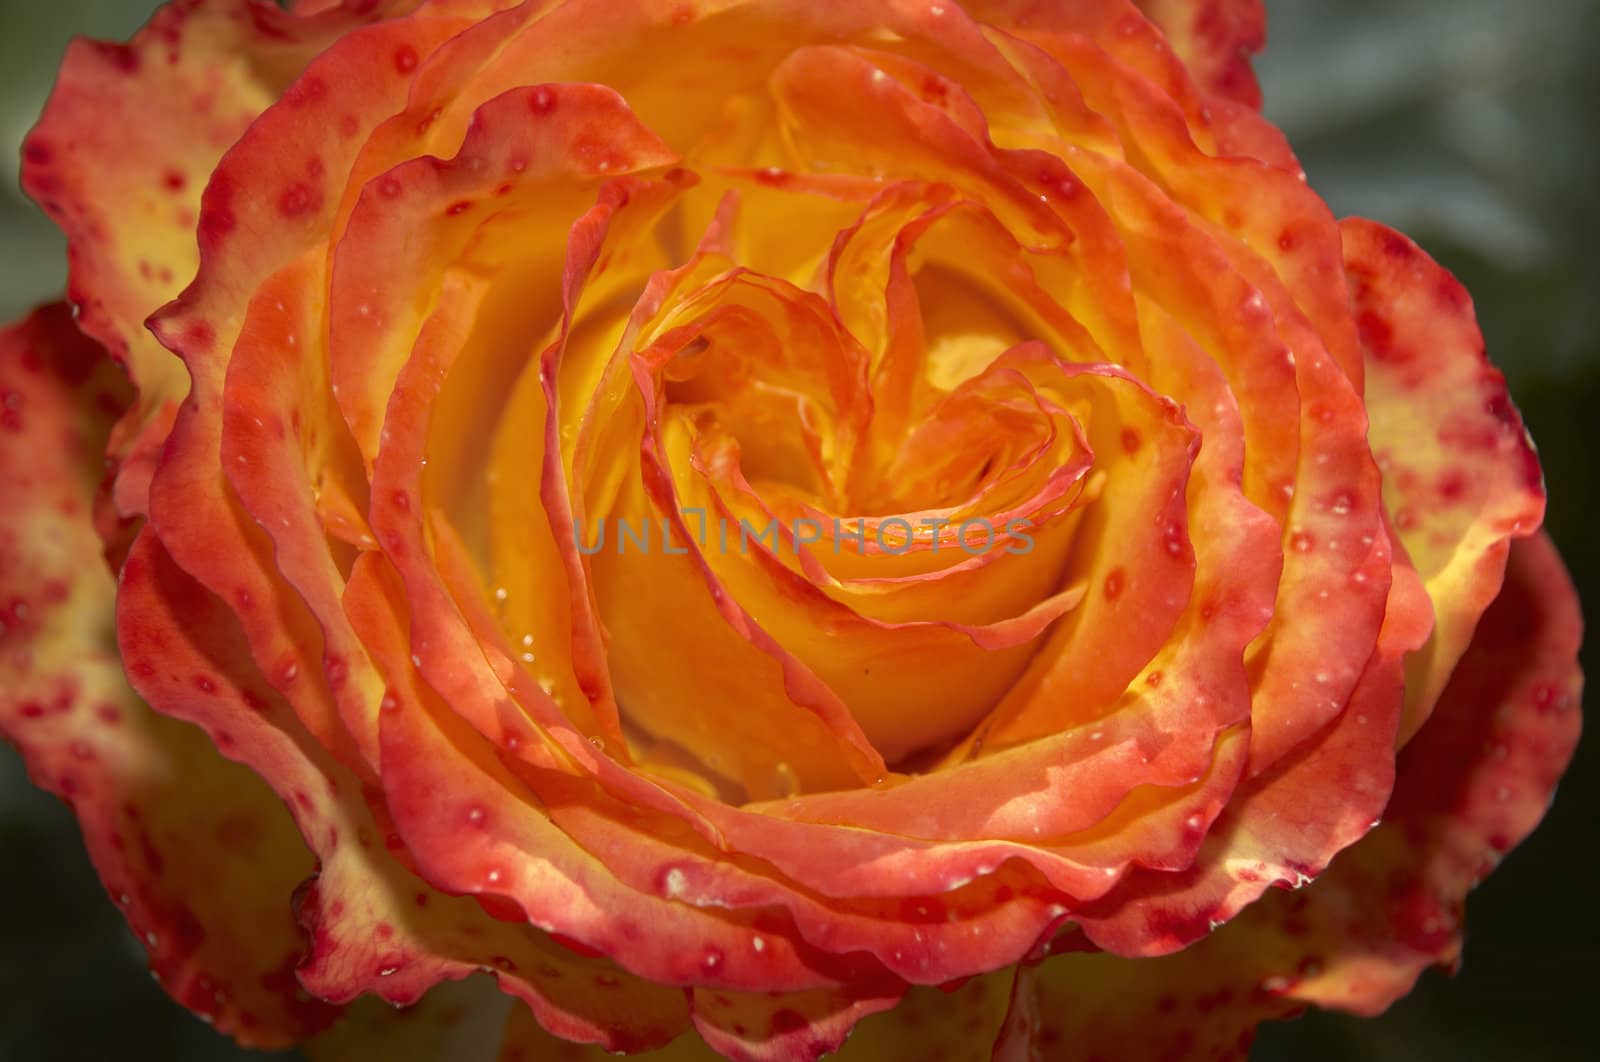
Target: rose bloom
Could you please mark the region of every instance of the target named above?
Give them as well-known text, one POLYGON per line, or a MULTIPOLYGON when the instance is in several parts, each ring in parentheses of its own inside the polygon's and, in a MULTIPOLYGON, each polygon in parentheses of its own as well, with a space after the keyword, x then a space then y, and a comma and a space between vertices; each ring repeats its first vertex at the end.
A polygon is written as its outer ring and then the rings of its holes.
POLYGON ((173 998, 243 1044, 379 1059, 400 1046, 442 1058, 587 1059, 622 1050, 678 1060, 1242 1058, 1258 1023, 1316 1005, 1371 1015, 1460 951, 1464 894, 1538 822, 1577 737, 1579 614, 1570 581, 1546 537, 1541 469, 1459 284, 1406 238, 1368 220, 1335 221, 1259 107, 1248 58, 1265 33, 1259 0, 310 0, 177 0, 128 45, 75 43, 24 155, 24 184, 72 242, 68 303, 41 309, 1 338, 0 722, 38 782, 73 805, 94 864, 173 998))

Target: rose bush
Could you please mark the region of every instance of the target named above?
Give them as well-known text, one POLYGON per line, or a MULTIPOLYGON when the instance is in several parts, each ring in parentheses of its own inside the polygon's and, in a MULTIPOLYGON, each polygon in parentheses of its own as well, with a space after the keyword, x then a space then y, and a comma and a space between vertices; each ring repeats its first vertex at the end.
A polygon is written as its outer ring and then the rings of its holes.
POLYGON ((1456 282, 1406 238, 1368 221, 1335 222, 1258 106, 1247 58, 1264 37, 1258 0, 837 0, 309 0, 286 12, 253 0, 177 0, 128 45, 75 44, 24 155, 24 183, 72 241, 69 297, 3 333, 0 721, 40 783, 74 804, 94 862, 172 996, 246 1045, 313 1041, 333 1057, 382 1057, 387 1036, 416 1046, 479 1007, 502 1058, 591 1057, 600 1049, 751 1058, 1137 1058, 1242 1056, 1256 1025, 1310 1003, 1375 1013, 1458 952, 1464 893, 1538 821, 1578 735, 1577 601, 1545 537, 1540 466, 1456 282), (486 991, 396 1019, 345 1008, 363 994, 401 1005, 481 970, 514 1002, 507 1018, 486 991))

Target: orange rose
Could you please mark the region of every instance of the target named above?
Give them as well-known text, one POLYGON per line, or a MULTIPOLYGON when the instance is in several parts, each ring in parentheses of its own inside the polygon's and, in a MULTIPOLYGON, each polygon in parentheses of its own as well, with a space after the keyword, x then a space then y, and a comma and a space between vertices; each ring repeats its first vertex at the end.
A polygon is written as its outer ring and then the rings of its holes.
MULTIPOLYGON (((245 1044, 284 1045, 323 1031, 360 994, 411 1005, 432 986, 486 970, 517 1003, 492 1038, 506 1058, 591 1057, 581 1045, 782 1060, 845 1057, 1215 1057, 1243 1051, 1256 1024, 1309 1002, 1374 1012, 1458 949, 1461 896, 1538 819, 1578 733, 1577 604, 1546 538, 1540 469, 1458 284, 1405 238, 1368 221, 1336 223, 1257 104, 1246 58, 1263 37, 1257 0, 566 0, 309 0, 289 14, 254 0, 178 0, 128 46, 76 45, 25 156, 25 184, 72 239, 71 300, 6 331, 1 719, 40 782, 74 803, 97 867, 175 998, 245 1044)), ((422 1032, 355 1013, 320 1041, 333 1057, 382 1057, 382 1037, 422 1032)))

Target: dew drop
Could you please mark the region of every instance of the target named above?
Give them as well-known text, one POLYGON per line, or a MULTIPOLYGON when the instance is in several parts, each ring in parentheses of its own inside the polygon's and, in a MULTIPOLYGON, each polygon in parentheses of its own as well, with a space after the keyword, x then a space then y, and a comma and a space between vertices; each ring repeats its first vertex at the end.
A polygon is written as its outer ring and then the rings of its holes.
POLYGON ((786 762, 780 762, 774 766, 774 783, 777 791, 785 797, 792 797, 799 794, 800 788, 796 773, 791 765, 786 762))

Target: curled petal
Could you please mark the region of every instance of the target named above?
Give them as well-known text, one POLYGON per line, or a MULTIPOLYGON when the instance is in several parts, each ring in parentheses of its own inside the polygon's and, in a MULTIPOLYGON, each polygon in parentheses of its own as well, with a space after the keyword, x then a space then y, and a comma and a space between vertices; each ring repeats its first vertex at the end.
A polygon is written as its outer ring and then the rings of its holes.
MULTIPOLYGON (((109 427, 131 398, 125 377, 98 345, 76 330, 66 306, 53 306, 0 334, 0 490, 5 498, 0 524, 0 728, 21 750, 34 780, 63 798, 78 815, 91 859, 115 902, 149 954, 152 969, 167 993, 244 1044, 282 1047, 325 1026, 337 1011, 301 995, 293 974, 304 944, 290 911, 289 895, 312 870, 312 860, 282 805, 252 773, 223 757, 248 735, 223 729, 204 734, 192 726, 155 714, 129 687, 113 637, 115 588, 90 517, 109 427)), ((208 698, 226 681, 208 671, 185 669, 177 678, 193 698, 208 698)), ((171 666, 175 661, 140 657, 137 668, 171 666)))
POLYGON ((1313 939, 1331 939, 1322 977, 1309 977, 1290 992, 1296 998, 1366 1014, 1376 1013, 1409 990, 1418 974, 1429 965, 1453 966, 1459 958, 1465 895, 1539 824, 1579 737, 1582 676, 1576 660, 1583 628, 1574 587, 1547 535, 1513 542, 1503 588, 1485 613, 1428 722, 1400 754, 1395 792, 1378 831, 1334 864, 1329 880, 1312 891, 1313 939))
POLYGON ((696 1030, 711 1048, 722 1056, 742 1062, 814 1062, 835 1051, 862 1018, 893 1008, 906 989, 892 979, 885 979, 876 990, 826 990, 778 995, 767 993, 726 994, 699 990, 692 993, 692 1013, 696 1030))
POLYGON ((1406 714, 1397 740, 1403 745, 1422 727, 1473 634, 1480 615, 1498 593, 1512 539, 1532 533, 1544 519, 1545 497, 1538 457, 1507 392, 1503 376, 1488 362, 1466 289, 1405 236, 1372 222, 1352 218, 1343 223, 1345 256, 1368 368, 1366 402, 1372 426, 1369 438, 1383 474, 1384 506, 1410 559, 1426 585, 1436 617, 1432 639, 1407 661, 1406 714))
MULTIPOLYGON (((200 724, 213 741, 267 780, 294 816, 294 824, 317 856, 316 876, 303 884, 271 879, 279 911, 293 911, 310 941, 295 936, 296 949, 267 986, 300 998, 296 982, 318 998, 342 1004, 370 992, 395 1005, 412 1005, 434 984, 482 969, 493 972, 504 990, 527 1003, 547 1027, 570 1039, 616 1045, 668 1038, 682 1025, 681 1002, 672 992, 632 981, 608 963, 576 954, 543 933, 500 923, 472 900, 439 894, 399 862, 393 853, 403 848, 375 791, 369 791, 313 742, 283 700, 254 670, 237 626, 218 599, 177 568, 148 530, 136 541, 124 569, 118 604, 123 656, 139 692, 165 713, 200 724), (633 985, 628 1004, 592 990, 595 984, 633 985)), ((274 865, 305 879, 312 867, 280 858, 274 865)), ((254 880, 267 881, 251 859, 233 864, 254 880)), ((324 1025, 333 1012, 317 1003, 324 1025)))
POLYGON ((1161 28, 1203 90, 1258 110, 1262 103, 1261 90, 1250 65, 1251 57, 1263 47, 1266 37, 1266 14, 1263 0, 1138 0, 1139 6, 1161 28))
MULTIPOLYGON (((234 406, 247 408, 246 425, 260 418, 268 443, 261 475, 240 477, 260 509, 275 507, 278 534, 287 511, 302 519, 308 484, 293 485, 295 465, 307 459, 296 450, 338 446, 322 426, 292 424, 293 400, 311 388, 309 412, 328 403, 315 389, 322 332, 319 299, 302 288, 325 286, 325 272, 316 253, 338 201, 339 184, 359 149, 358 134, 403 101, 407 81, 395 67, 395 51, 403 46, 424 55, 461 27, 452 20, 414 18, 384 22, 347 33, 315 60, 217 165, 203 198, 200 221, 201 267, 197 280, 151 322, 156 334, 182 357, 194 384, 163 447, 149 490, 149 516, 169 557, 235 610, 257 665, 321 744, 354 769, 362 764, 362 748, 357 699, 373 685, 338 637, 325 638, 323 624, 334 625, 326 588, 315 581, 326 574, 303 555, 287 557, 289 579, 277 568, 273 539, 236 495, 224 469, 225 394, 233 350, 240 342, 264 359, 292 339, 308 346, 294 372, 261 387, 249 380, 234 388, 234 406), (329 93, 335 78, 350 82, 348 92, 329 93), (358 668, 353 682, 340 682, 350 667, 358 668), (265 186, 274 194, 241 194, 265 186)), ((234 441, 227 458, 235 470, 253 460, 234 441)))
MULTIPOLYGON (((1274 770, 1250 776, 1240 785, 1201 846, 1193 864, 1160 879, 1146 874, 1132 874, 1120 884, 1123 891, 1107 896, 1079 922, 1086 936, 1099 946, 1119 954, 1162 955, 1191 943, 1227 921, 1271 885, 1301 886, 1323 870, 1333 856, 1366 834, 1376 821, 1392 789, 1394 770, 1389 750, 1399 715, 1403 657, 1425 641, 1431 619, 1421 582, 1407 566, 1395 566, 1383 628, 1350 698, 1317 736, 1283 759, 1274 770)), ((1313 673, 1312 682, 1325 686, 1326 673, 1313 673)))
MULTIPOLYGON (((127 365, 139 397, 123 439, 128 447, 147 425, 159 440, 165 425, 148 423, 187 393, 188 381, 182 367, 143 326, 146 318, 179 293, 194 275, 199 259, 196 237, 203 188, 223 153, 282 92, 293 75, 337 38, 383 13, 373 4, 310 18, 291 15, 249 0, 210 0, 204 3, 171 3, 158 10, 149 24, 126 45, 80 40, 70 45, 55 89, 24 151, 23 185, 65 232, 71 245, 69 297, 80 309, 79 325, 127 365)), ((139 490, 118 498, 125 510, 143 509, 139 490)))
POLYGON ((1549 540, 1542 536, 1514 543, 1504 589, 1489 609, 1433 717, 1401 754, 1398 782, 1381 826, 1336 859, 1326 874, 1296 891, 1272 890, 1232 922, 1176 955, 1130 963, 1098 955, 1062 955, 1046 961, 1037 972, 1040 1011, 1046 1016, 1041 1043, 1072 1043, 1088 1057, 1245 1057, 1257 1023, 1295 1013, 1308 1002, 1371 1016, 1410 990, 1422 969, 1459 958, 1462 908, 1467 891, 1539 822, 1579 732, 1577 653, 1581 624, 1572 587, 1549 540))

